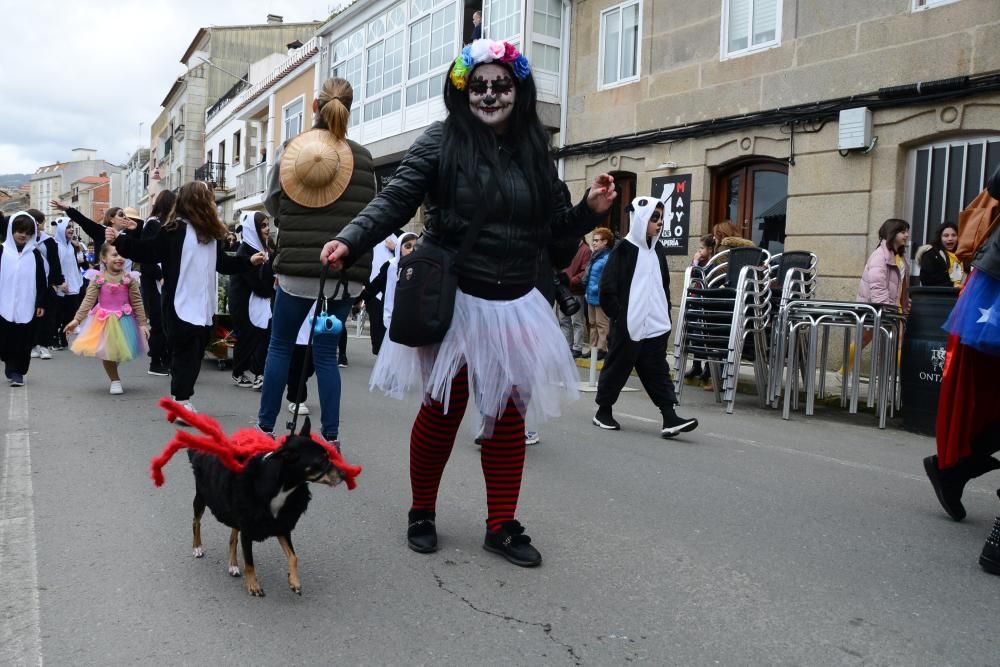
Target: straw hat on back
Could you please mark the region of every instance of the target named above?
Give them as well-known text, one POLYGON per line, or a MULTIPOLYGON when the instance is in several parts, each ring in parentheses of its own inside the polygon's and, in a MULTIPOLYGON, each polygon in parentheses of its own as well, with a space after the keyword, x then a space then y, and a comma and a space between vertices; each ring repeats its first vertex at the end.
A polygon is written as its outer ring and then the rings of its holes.
POLYGON ((353 151, 345 140, 337 141, 329 131, 322 129, 312 129, 295 137, 286 148, 281 160, 279 173, 282 188, 287 196, 300 205, 311 208, 324 207, 336 201, 345 191, 351 179, 354 167, 353 151))

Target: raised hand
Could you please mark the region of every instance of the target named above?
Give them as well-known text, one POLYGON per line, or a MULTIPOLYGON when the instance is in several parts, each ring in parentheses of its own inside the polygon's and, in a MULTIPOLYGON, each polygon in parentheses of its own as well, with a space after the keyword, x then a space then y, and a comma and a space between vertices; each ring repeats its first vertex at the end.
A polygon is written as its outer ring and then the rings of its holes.
POLYGON ((610 209, 613 202, 617 196, 614 186, 614 178, 610 174, 602 173, 595 178, 589 191, 587 197, 586 202, 588 206, 595 214, 602 215, 606 213, 610 209))
POLYGON ((64 213, 69 207, 63 204, 57 200, 50 200, 50 206, 64 213))

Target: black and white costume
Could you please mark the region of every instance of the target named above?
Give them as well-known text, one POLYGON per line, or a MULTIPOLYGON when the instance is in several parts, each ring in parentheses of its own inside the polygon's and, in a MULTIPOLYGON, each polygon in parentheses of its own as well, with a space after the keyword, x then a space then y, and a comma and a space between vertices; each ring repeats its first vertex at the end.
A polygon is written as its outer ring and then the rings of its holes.
MULTIPOLYGON (((664 416, 663 436, 671 436, 697 425, 696 420, 684 420, 684 429, 674 430, 676 425, 668 427, 668 422, 677 420, 673 407, 677 402, 666 357, 667 342, 671 328, 669 290, 670 280, 664 247, 654 238, 647 238, 647 227, 653 212, 663 203, 654 197, 641 196, 633 200, 630 227, 625 240, 617 245, 608 258, 600 283, 600 304, 610 320, 608 353, 600 377, 595 401, 602 411, 610 412, 634 368, 645 390, 664 416)), ((612 421, 611 427, 618 428, 612 421)))
MULTIPOLYGON (((252 268, 248 272, 232 275, 229 284, 229 307, 236 329, 236 340, 232 373, 236 379, 248 370, 254 377, 263 375, 269 339, 271 314, 271 300, 274 295, 274 276, 270 261, 261 266, 252 268)), ((256 229, 254 211, 241 214, 242 241, 236 253, 238 257, 250 257, 259 252, 268 253, 256 229)))
POLYGON ((160 263, 163 272, 162 299, 163 324, 171 354, 171 394, 180 402, 188 401, 193 394, 205 348, 208 343, 217 303, 215 273, 234 274, 248 271, 253 267, 248 257, 229 256, 223 250, 222 241, 199 242, 194 228, 186 220, 177 219, 171 228, 163 228, 153 239, 140 239, 128 234, 119 234, 114 243, 120 255, 142 263, 160 263))
POLYGON ((13 236, 13 222, 20 217, 28 217, 34 226, 34 220, 27 212, 19 212, 7 219, 7 229, 0 256, 0 357, 5 363, 6 376, 9 382, 27 373, 37 325, 40 318, 36 318, 36 310, 43 306, 47 287, 43 256, 37 247, 36 234, 31 234, 22 248, 18 249, 13 236))
POLYGON ((60 269, 63 277, 63 283, 56 286, 52 303, 53 315, 55 322, 54 338, 59 347, 68 347, 63 328, 73 318, 80 303, 80 293, 83 286, 83 278, 79 266, 76 248, 67 236, 67 229, 72 222, 67 218, 61 218, 56 221, 55 241, 57 245, 60 269))

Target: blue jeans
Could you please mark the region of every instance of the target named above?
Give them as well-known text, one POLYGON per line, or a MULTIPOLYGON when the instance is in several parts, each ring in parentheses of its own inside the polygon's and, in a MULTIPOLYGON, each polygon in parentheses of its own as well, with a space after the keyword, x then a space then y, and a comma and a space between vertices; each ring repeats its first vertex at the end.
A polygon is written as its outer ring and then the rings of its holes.
MULTIPOLYGON (((297 334, 306 316, 310 315, 315 299, 292 296, 278 287, 276 291, 272 321, 272 330, 264 372, 264 381, 258 417, 258 426, 264 431, 273 431, 282 405, 282 397, 288 380, 289 368, 297 334)), ((341 391, 341 383, 337 357, 339 335, 314 335, 312 352, 318 385, 321 410, 321 434, 328 440, 336 439, 339 434, 339 418, 341 391)), ((328 300, 328 313, 345 322, 354 299, 346 298, 337 300, 328 300)))

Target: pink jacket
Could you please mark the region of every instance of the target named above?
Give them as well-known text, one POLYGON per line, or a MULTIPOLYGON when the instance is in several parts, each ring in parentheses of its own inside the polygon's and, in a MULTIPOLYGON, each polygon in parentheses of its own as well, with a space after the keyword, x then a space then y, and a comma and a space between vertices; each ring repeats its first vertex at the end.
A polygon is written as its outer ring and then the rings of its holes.
POLYGON ((902 273, 896 264, 895 253, 882 241, 869 258, 863 272, 856 298, 857 302, 896 306, 901 304, 904 311, 908 312, 909 308, 908 285, 909 265, 904 254, 902 273))

